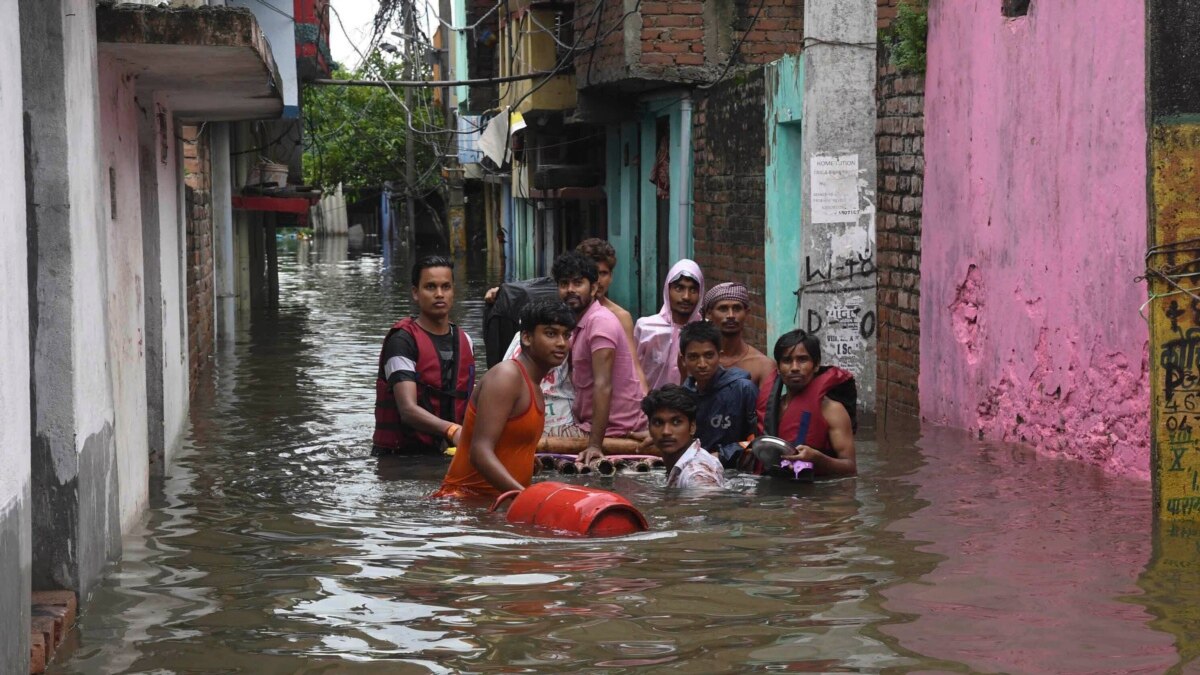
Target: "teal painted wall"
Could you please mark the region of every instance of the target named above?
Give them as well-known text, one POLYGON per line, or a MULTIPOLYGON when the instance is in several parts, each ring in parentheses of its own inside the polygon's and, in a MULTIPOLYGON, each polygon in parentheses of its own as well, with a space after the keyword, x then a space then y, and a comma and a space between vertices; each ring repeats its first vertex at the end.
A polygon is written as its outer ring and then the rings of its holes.
POLYGON ((606 189, 608 221, 608 240, 614 247, 618 260, 608 296, 635 315, 638 313, 638 262, 635 257, 639 221, 638 212, 638 125, 631 123, 609 126, 606 131, 606 189))
POLYGON ((637 315, 644 316, 658 309, 654 301, 661 293, 657 286, 657 232, 656 191, 650 180, 656 156, 656 117, 652 114, 646 114, 640 122, 640 162, 638 166, 638 180, 641 187, 639 204, 640 224, 639 232, 640 244, 639 262, 641 273, 638 290, 639 310, 637 315))
POLYGON ((802 190, 802 121, 804 80, 802 55, 786 56, 766 67, 766 115, 767 135, 766 172, 765 300, 767 316, 768 352, 781 334, 799 326, 797 291, 800 285, 802 190))
POLYGON ((650 179, 657 153, 656 137, 659 120, 666 119, 669 125, 669 142, 671 146, 669 229, 666 251, 661 252, 667 259, 667 267, 681 257, 691 257, 693 246, 691 231, 691 177, 694 171, 691 144, 691 126, 681 123, 679 95, 674 95, 646 100, 636 121, 610 126, 606 129, 606 191, 608 222, 608 239, 616 251, 618 262, 609 296, 637 317, 657 312, 661 304, 661 285, 658 278, 657 192, 650 179), (684 175, 688 176, 684 233, 680 236, 679 186, 684 175), (688 149, 681 158, 678 149, 684 140, 688 149))

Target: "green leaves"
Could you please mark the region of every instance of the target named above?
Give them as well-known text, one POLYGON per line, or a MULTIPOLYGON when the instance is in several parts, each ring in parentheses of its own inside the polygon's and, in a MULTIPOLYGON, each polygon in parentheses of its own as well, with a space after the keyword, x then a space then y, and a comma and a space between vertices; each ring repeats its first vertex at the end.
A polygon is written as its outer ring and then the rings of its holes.
MULTIPOLYGON (((441 146, 447 143, 447 134, 409 134, 408 115, 403 105, 404 90, 393 86, 394 95, 383 87, 309 86, 304 90, 303 113, 305 127, 304 170, 306 183, 331 188, 340 182, 349 190, 376 188, 386 181, 402 182, 405 175, 405 145, 411 139, 414 144, 416 185, 411 187, 416 193, 439 183, 441 176, 438 168, 441 146)), ((351 72, 339 68, 332 74, 332 79, 403 80, 406 67, 401 60, 387 60, 376 50, 362 67, 351 72)), ((443 128, 442 116, 428 89, 416 89, 412 95, 412 125, 415 129, 428 132, 443 128)))
POLYGON ((889 47, 889 62, 901 72, 907 74, 924 74, 926 70, 926 63, 928 24, 928 0, 906 0, 897 6, 897 17, 884 35, 884 41, 889 47))

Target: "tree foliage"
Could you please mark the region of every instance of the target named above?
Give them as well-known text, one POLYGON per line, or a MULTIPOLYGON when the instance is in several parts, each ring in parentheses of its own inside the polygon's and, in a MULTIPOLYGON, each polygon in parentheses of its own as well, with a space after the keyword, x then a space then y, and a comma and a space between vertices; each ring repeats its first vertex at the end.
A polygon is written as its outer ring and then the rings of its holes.
POLYGON ((898 5, 896 18, 884 38, 890 48, 890 61, 901 73, 912 74, 924 74, 926 70, 927 38, 928 30, 928 0, 906 0, 898 5))
MULTIPOLYGON (((408 116, 402 103, 404 91, 394 86, 394 94, 381 87, 311 86, 305 90, 303 105, 305 128, 304 171, 306 183, 332 188, 340 182, 349 190, 376 188, 387 180, 402 184, 405 177, 405 145, 411 138, 415 146, 416 193, 436 184, 440 178, 438 143, 444 142, 444 135, 409 134, 408 116)), ((385 60, 377 50, 359 69, 349 72, 338 67, 331 76, 335 79, 394 80, 404 79, 405 67, 400 60, 385 60)), ((412 127, 423 131, 441 128, 442 117, 428 89, 417 89, 412 96, 412 127)))

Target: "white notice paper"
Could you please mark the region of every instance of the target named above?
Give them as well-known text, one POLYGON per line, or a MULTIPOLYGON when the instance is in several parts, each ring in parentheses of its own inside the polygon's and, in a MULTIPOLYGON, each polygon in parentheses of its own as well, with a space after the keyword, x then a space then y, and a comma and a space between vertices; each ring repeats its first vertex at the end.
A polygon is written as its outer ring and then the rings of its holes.
POLYGON ((811 202, 812 223, 820 224, 857 222, 860 211, 857 183, 859 164, 859 155, 853 154, 838 156, 813 155, 811 162, 811 202))

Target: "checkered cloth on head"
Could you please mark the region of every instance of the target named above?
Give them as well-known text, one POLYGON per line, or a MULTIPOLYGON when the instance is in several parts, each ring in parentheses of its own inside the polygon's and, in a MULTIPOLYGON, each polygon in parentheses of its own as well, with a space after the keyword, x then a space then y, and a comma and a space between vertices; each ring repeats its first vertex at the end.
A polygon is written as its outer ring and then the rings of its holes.
POLYGON ((750 303, 750 299, 748 290, 744 285, 734 282, 726 282, 717 285, 708 290, 704 297, 702 305, 702 314, 707 314, 710 309, 717 303, 724 300, 734 300, 739 301, 749 309, 750 303))

